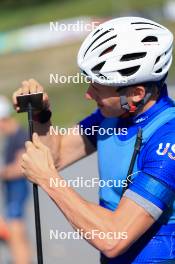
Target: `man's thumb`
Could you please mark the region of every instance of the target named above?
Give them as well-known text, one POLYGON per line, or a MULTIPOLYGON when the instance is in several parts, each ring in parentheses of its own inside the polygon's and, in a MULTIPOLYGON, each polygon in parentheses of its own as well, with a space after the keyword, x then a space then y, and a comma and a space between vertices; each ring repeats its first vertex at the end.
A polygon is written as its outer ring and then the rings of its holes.
POLYGON ((35 146, 36 147, 42 149, 46 148, 45 147, 41 141, 37 133, 34 133, 32 138, 33 142, 33 143, 35 146))

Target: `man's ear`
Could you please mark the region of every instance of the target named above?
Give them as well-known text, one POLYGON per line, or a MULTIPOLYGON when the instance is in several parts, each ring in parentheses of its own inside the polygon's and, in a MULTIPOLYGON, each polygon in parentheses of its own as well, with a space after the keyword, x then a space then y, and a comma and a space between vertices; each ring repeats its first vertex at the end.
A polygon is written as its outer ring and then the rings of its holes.
POLYGON ((132 93, 130 94, 132 102, 135 104, 139 103, 145 96, 146 93, 145 90, 144 86, 139 85, 137 86, 132 87, 130 92, 132 93))

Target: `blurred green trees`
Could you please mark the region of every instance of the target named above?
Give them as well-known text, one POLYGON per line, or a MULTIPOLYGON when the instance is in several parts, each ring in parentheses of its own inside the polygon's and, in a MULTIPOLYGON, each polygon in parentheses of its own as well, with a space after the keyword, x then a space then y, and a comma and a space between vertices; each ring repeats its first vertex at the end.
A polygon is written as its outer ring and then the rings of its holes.
MULTIPOLYGON (((1 0, 0 3, 0 7, 12 7, 27 6, 40 4, 44 3, 55 2, 53 1, 58 2, 62 2, 64 1, 62 0, 56 0, 58 1, 54 0, 1 0)), ((65 3, 67 1, 65 0, 64 0, 65 3)))

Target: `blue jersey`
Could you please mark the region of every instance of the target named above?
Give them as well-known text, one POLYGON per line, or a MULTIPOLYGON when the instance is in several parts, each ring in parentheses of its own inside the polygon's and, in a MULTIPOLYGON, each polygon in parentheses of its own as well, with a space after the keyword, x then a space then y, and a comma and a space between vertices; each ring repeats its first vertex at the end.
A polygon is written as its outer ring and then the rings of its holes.
MULTIPOLYGON (((168 185, 168 186, 175 191, 175 180, 174 176, 175 166, 175 119, 173 119, 168 122, 159 128, 153 135, 141 151, 138 160, 139 166, 144 172, 154 176, 168 185), (169 149, 171 154, 167 154, 169 149)), ((120 128, 117 130, 118 134, 116 137, 119 137, 121 141, 127 140, 133 136, 137 131, 139 127, 145 127, 151 120, 157 116, 162 112, 174 104, 170 98, 164 97, 159 100, 158 102, 145 112, 135 117, 127 118, 120 118, 118 126, 120 128), (127 127, 127 133, 125 132, 127 127)), ((79 123, 83 129, 89 128, 93 131, 92 127, 94 126, 100 128, 100 124, 104 121, 105 117, 101 114, 99 109, 98 109, 79 123)), ((98 130, 96 128, 95 132, 90 135, 86 134, 88 138, 95 147, 97 147, 97 140, 98 130)))
MULTIPOLYGON (((98 109, 88 117, 81 121, 80 124, 85 131, 89 127, 92 132, 94 126, 100 128, 95 130, 97 132, 87 136, 93 145, 97 147, 99 154, 99 170, 101 179, 108 180, 117 178, 121 180, 120 173, 124 173, 126 178, 130 160, 126 161, 128 152, 132 153, 131 145, 134 146, 134 137, 137 133, 140 126, 147 135, 147 139, 144 143, 136 162, 136 174, 124 195, 133 200, 145 209, 159 223, 150 231, 149 238, 150 240, 146 242, 144 236, 128 252, 115 260, 111 260, 107 263, 157 263, 160 261, 175 258, 175 250, 172 250, 175 244, 175 237, 170 237, 174 235, 175 227, 175 207, 173 204, 175 200, 175 178, 174 174, 175 168, 175 141, 174 137, 175 133, 175 112, 174 104, 168 96, 163 96, 154 105, 145 112, 137 116, 129 118, 118 118, 116 123, 114 118, 104 118, 98 109), (167 245, 167 256, 161 257, 160 243, 158 248, 153 247, 153 234, 158 227, 161 227, 157 233, 162 239, 162 232, 165 235, 171 234, 167 241, 161 243, 167 245), (109 127, 117 128, 117 134, 113 136, 99 136, 100 129, 109 127), (127 168, 121 169, 122 165, 126 166, 127 163, 127 168), (137 245, 142 245, 140 252, 137 245), (153 250, 153 255, 147 254, 153 250), (117 165, 117 159, 120 160, 119 165, 117 165), (105 155, 102 153, 104 148, 105 155), (151 256, 155 257, 154 261, 151 256), (142 261, 144 258, 147 262, 142 261)), ((111 210, 115 210, 120 200, 122 192, 122 188, 101 188, 100 193, 100 205, 111 210)))

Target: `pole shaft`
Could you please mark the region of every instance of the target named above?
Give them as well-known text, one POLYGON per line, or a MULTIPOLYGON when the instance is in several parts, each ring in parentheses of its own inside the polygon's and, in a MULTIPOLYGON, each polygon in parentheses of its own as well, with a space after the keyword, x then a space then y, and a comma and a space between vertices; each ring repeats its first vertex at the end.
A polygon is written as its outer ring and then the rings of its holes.
MULTIPOLYGON (((42 243, 41 231, 40 214, 39 201, 38 188, 37 184, 33 184, 33 192, 34 204, 35 222, 36 236, 37 252, 37 256, 38 264, 43 264, 43 260, 42 243)), ((29 137, 32 142, 33 129, 33 125, 32 110, 32 106, 29 102, 28 109, 28 113, 29 131, 29 137)))

